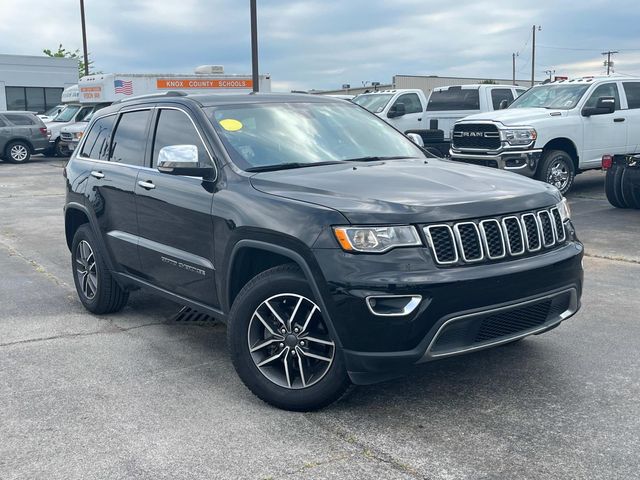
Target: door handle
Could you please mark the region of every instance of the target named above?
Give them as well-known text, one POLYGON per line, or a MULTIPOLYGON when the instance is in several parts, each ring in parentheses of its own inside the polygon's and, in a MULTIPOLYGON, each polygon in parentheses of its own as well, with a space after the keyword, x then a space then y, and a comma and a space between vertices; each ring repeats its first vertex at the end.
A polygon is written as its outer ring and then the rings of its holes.
POLYGON ((422 121, 422 118, 419 118, 416 120, 421 121, 422 121))
POLYGON ((139 181, 137 182, 139 186, 148 190, 155 189, 155 185, 150 181, 139 181))
POLYGON ((105 177, 105 176, 102 172, 98 171, 91 171, 91 176, 92 176, 97 179, 101 179, 105 177))
POLYGON ((625 118, 616 118, 615 117, 614 122, 624 122, 625 120, 625 118))

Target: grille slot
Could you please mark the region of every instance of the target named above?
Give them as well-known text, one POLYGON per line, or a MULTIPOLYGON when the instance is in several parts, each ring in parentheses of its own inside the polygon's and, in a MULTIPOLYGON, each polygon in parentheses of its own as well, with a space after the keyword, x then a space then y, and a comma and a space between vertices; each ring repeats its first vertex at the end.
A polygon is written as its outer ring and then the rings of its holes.
POLYGON ((460 246, 461 254, 464 261, 469 262, 475 262, 480 261, 484 258, 479 230, 476 224, 472 222, 465 222, 456 224, 454 228, 458 242, 460 246))
POLYGON ((566 238, 566 234, 562 220, 558 209, 554 207, 550 211, 553 218, 556 236, 559 242, 563 242, 566 238))
POLYGON ((458 262, 458 255, 455 243, 453 232, 449 225, 433 225, 426 228, 425 231, 433 249, 435 257, 437 263, 442 264, 450 264, 458 262))
POLYGON ((504 337, 539 326, 545 323, 548 317, 552 301, 549 299, 542 302, 511 310, 490 315, 484 318, 474 339, 475 343, 483 342, 497 338, 504 337))
POLYGON ((538 214, 539 223, 541 228, 544 247, 548 247, 553 246, 555 242, 555 238, 554 229, 552 222, 551 215, 548 211, 540 211, 538 214))
POLYGON ((502 221, 505 233, 507 246, 510 254, 514 256, 523 254, 525 250, 522 228, 518 218, 514 216, 506 217, 502 221))
POLYGON ((455 124, 453 132, 452 144, 454 148, 462 148, 496 150, 501 147, 500 135, 497 126, 493 124, 455 124))
POLYGON ((566 241, 566 232, 558 210, 556 207, 535 212, 526 212, 495 218, 425 226, 423 230, 433 253, 436 263, 440 265, 456 265, 486 261, 493 261, 528 254, 532 254, 558 245, 566 241))

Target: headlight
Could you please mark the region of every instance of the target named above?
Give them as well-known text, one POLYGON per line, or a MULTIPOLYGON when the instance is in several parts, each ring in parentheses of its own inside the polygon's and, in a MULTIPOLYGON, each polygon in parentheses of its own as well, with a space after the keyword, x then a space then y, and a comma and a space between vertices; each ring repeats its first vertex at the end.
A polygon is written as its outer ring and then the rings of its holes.
POLYGON ((537 139, 537 133, 535 129, 531 128, 518 128, 516 129, 511 129, 501 130, 501 140, 506 141, 511 145, 527 145, 533 142, 537 139))
POLYGON ((83 135, 83 132, 76 132, 74 136, 77 140, 81 139, 83 135))
POLYGON ((342 248, 346 251, 377 253, 385 252, 395 247, 414 246, 421 245, 422 243, 414 226, 386 226, 382 227, 360 226, 354 226, 352 227, 334 227, 334 232, 335 236, 342 248))
POLYGON ((571 215, 570 207, 566 198, 563 198, 562 201, 557 204, 556 205, 560 214, 562 221, 564 222, 570 219, 571 215))

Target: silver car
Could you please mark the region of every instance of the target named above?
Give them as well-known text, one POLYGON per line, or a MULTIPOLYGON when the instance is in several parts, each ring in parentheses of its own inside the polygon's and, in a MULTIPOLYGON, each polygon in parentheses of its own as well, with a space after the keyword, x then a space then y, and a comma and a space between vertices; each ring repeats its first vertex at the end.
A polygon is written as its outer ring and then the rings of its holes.
POLYGON ((33 153, 37 153, 44 152, 49 146, 50 132, 40 118, 35 114, 31 112, 19 111, 6 111, 0 113, 0 158, 11 163, 23 163, 28 161, 33 153))

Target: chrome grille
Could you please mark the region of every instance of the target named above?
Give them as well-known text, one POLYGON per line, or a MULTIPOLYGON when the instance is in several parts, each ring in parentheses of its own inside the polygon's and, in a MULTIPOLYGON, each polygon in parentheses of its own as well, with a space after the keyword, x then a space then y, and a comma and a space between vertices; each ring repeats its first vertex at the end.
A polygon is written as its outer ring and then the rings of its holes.
POLYGON ((73 134, 71 133, 62 132, 60 135, 60 138, 65 141, 72 141, 73 139, 73 134))
POLYGON ((558 209, 554 208, 509 215, 503 217, 425 226, 424 231, 437 264, 450 265, 500 260, 505 258, 535 253, 556 246, 566 240, 566 233, 558 209))

